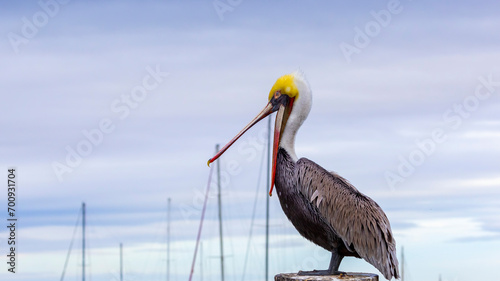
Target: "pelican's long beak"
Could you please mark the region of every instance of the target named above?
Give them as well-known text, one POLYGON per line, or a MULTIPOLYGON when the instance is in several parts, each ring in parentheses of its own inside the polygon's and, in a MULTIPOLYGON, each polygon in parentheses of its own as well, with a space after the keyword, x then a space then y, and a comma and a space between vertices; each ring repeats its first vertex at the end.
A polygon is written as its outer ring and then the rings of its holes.
POLYGON ((209 165, 217 159, 237 140, 249 129, 258 122, 266 117, 273 112, 273 106, 270 101, 263 110, 248 124, 232 139, 213 157, 209 159, 207 164, 209 165))
POLYGON ((279 149, 279 145, 281 138, 281 133, 284 128, 289 115, 293 104, 293 100, 283 95, 281 99, 272 99, 260 113, 248 124, 232 139, 218 152, 217 152, 215 156, 209 159, 207 163, 209 165, 217 159, 249 129, 254 125, 272 113, 277 111, 274 134, 273 148, 272 169, 272 176, 271 185, 269 193, 271 197, 275 181, 277 154, 279 149))

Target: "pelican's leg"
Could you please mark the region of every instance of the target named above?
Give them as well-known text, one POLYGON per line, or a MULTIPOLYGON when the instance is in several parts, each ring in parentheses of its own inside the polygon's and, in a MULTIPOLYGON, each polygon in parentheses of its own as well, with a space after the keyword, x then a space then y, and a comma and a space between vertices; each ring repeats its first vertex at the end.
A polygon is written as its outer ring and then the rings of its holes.
POLYGON ((327 270, 322 270, 304 271, 300 271, 299 270, 298 275, 316 275, 314 276, 323 275, 339 275, 341 274, 346 275, 346 273, 341 271, 338 271, 339 266, 343 258, 343 256, 339 255, 336 250, 332 251, 332 254, 329 267, 327 270))
POLYGON ((328 270, 332 275, 344 274, 345 275, 347 273, 340 271, 338 271, 339 266, 343 258, 343 256, 338 254, 337 251, 332 251, 332 254, 329 267, 328 270))

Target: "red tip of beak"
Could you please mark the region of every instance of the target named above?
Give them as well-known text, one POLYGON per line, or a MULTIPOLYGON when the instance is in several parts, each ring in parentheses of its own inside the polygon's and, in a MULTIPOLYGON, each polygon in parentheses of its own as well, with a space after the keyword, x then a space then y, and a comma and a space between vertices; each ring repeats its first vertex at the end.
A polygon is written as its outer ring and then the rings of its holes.
POLYGON ((275 141, 275 144, 273 150, 272 170, 271 187, 270 186, 269 196, 272 196, 272 193, 275 181, 276 167, 276 161, 278 148, 277 141, 275 141))

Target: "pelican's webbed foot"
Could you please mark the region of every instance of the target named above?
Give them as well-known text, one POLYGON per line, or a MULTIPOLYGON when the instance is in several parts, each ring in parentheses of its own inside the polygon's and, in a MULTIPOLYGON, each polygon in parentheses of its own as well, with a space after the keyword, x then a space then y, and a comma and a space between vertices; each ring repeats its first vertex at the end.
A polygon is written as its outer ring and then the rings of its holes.
POLYGON ((312 276, 316 276, 333 275, 338 275, 345 276, 347 275, 346 272, 340 271, 334 271, 332 272, 328 270, 314 270, 310 271, 300 271, 299 270, 298 275, 304 276, 308 276, 308 275, 312 276))

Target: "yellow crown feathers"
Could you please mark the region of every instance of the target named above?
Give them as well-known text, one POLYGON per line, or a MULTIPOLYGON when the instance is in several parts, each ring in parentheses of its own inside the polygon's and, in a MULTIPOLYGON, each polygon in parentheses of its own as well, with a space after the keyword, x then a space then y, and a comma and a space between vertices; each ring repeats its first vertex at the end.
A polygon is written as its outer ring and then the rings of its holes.
POLYGON ((270 92, 269 97, 269 101, 273 97, 275 92, 280 91, 281 91, 281 94, 285 94, 292 98, 295 98, 298 94, 298 90, 296 86, 294 81, 295 77, 291 74, 287 74, 277 79, 270 92))

